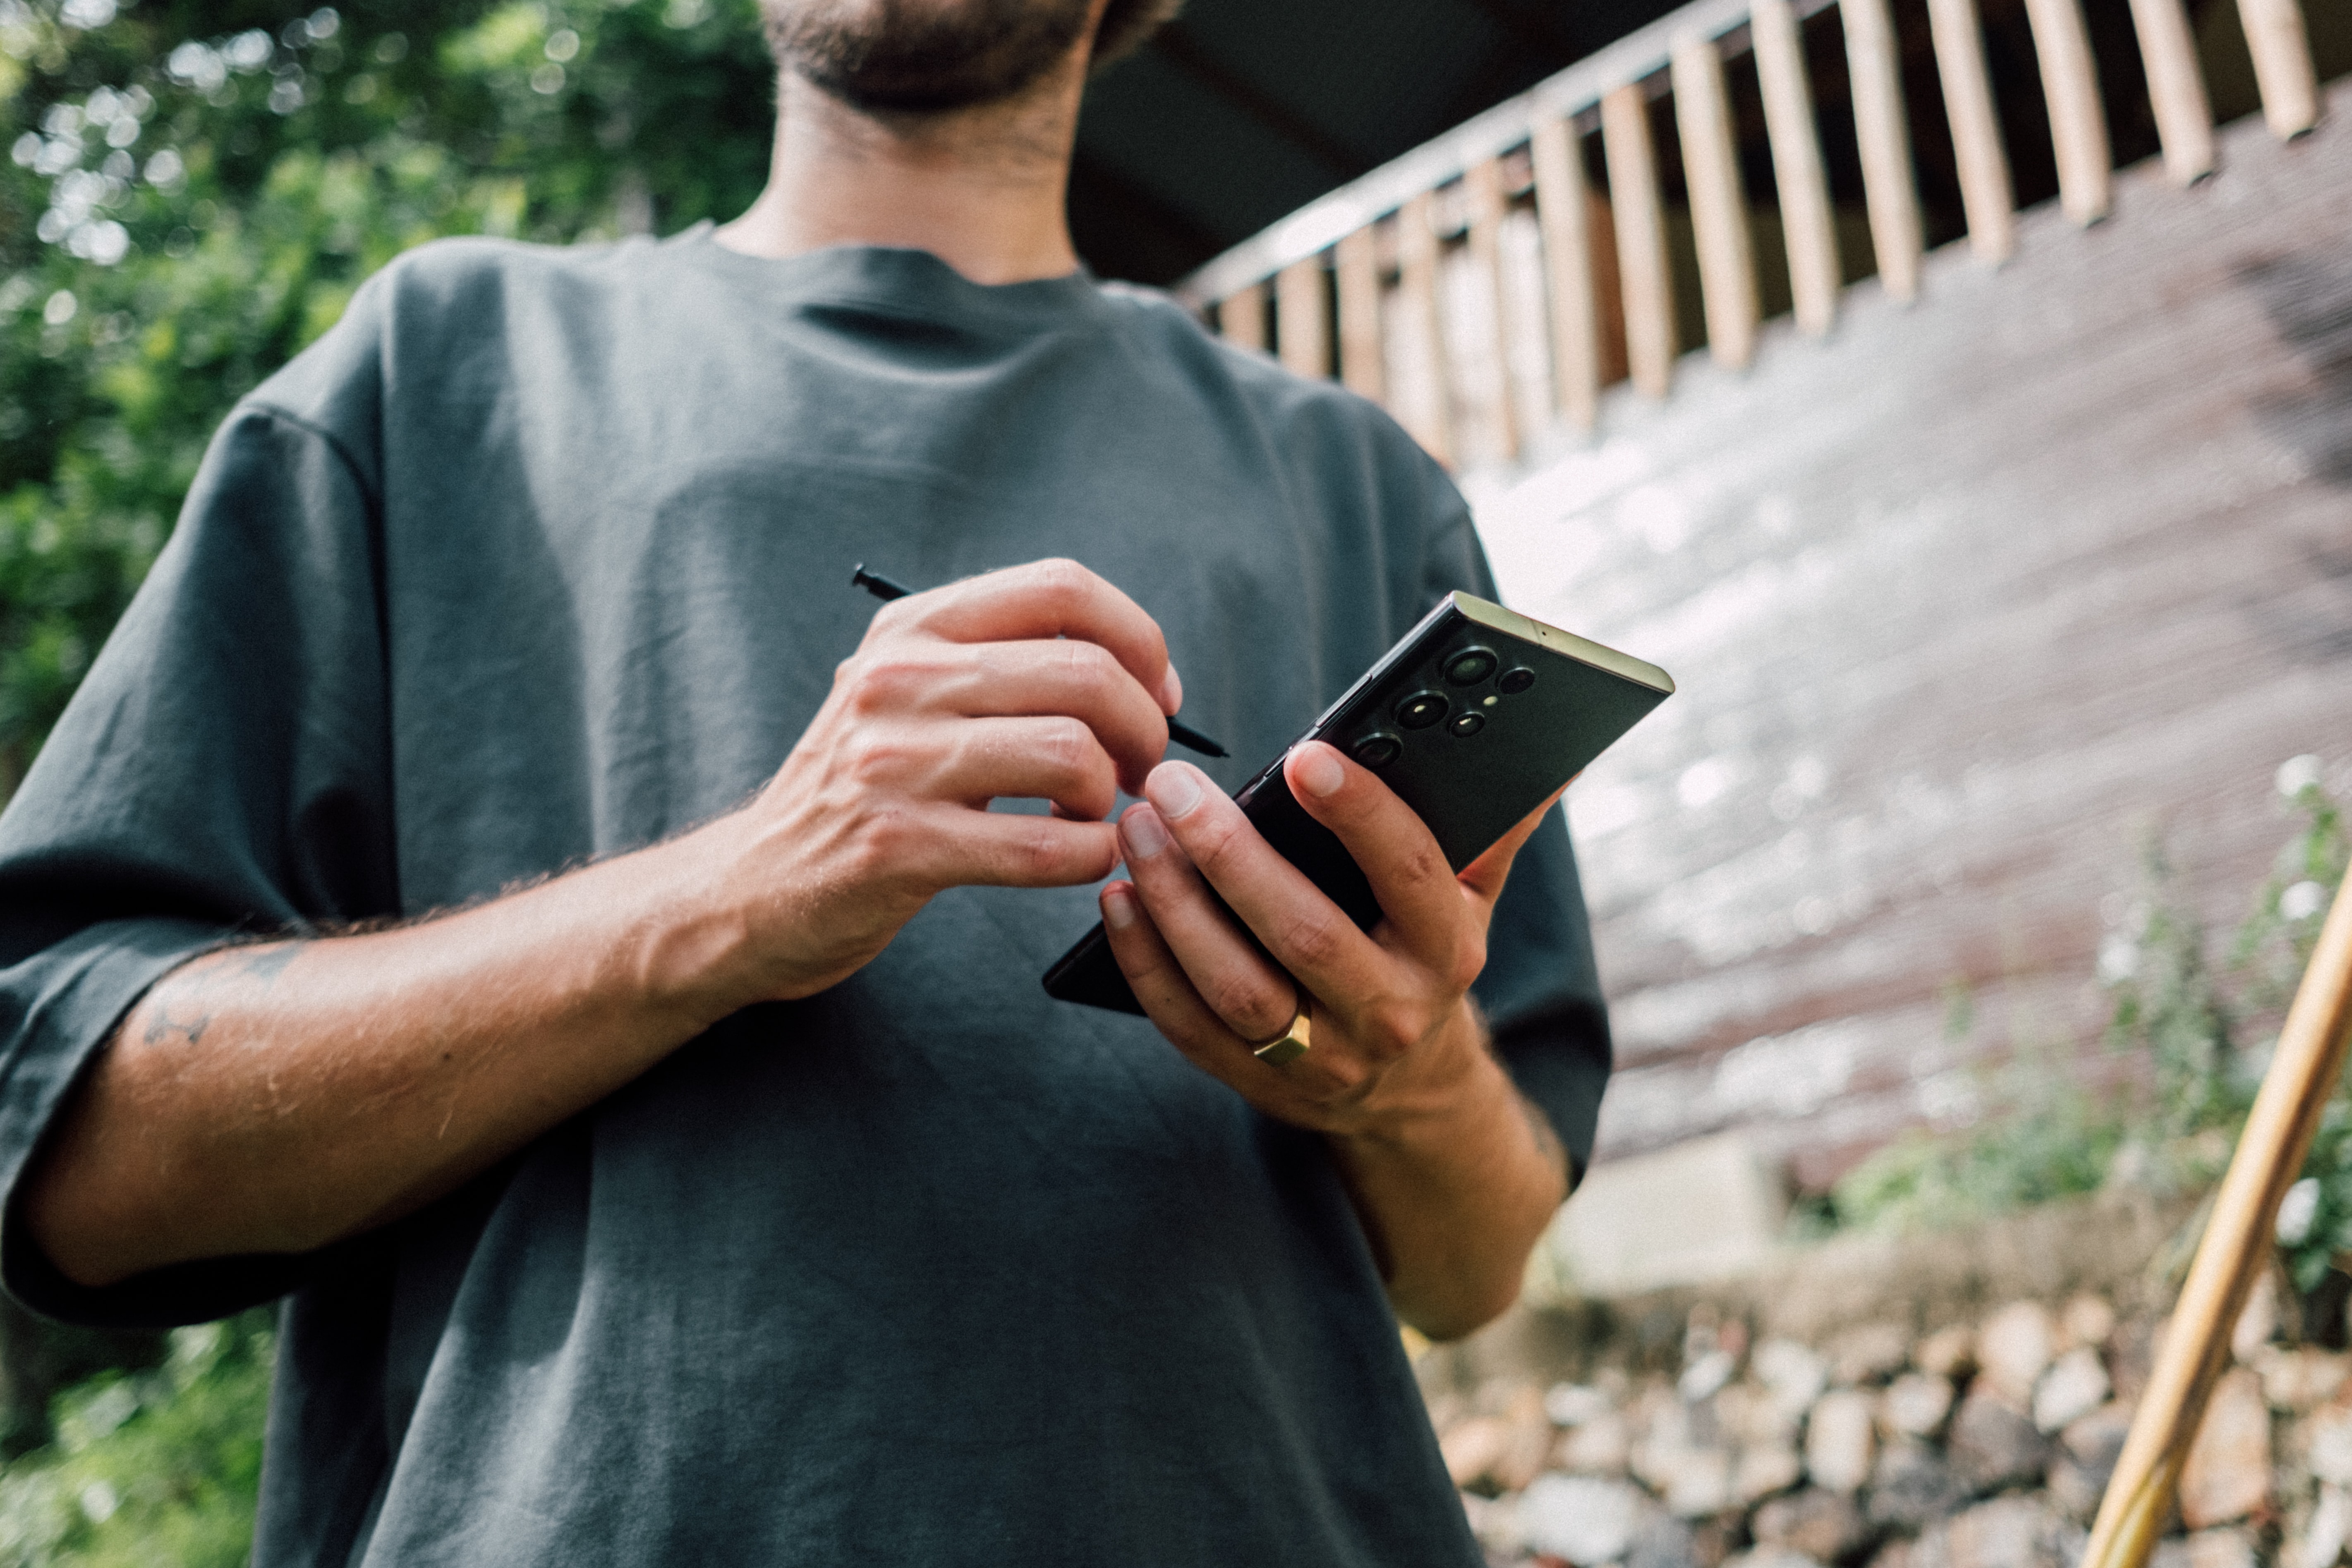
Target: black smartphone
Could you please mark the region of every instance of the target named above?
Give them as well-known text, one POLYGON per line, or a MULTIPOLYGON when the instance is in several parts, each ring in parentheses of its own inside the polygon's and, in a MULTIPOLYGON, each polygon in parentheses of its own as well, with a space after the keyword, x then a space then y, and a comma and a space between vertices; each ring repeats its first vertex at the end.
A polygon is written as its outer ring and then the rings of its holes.
MULTIPOLYGON (((1673 692, 1673 679, 1657 667, 1465 593, 1452 593, 1330 706, 1298 739, 1329 742, 1374 772, 1421 816, 1455 871, 1469 864, 1673 692)), ((1338 838, 1297 805, 1281 773, 1286 747, 1235 795, 1245 815, 1268 842, 1367 931, 1382 916, 1369 882, 1338 838)), ((1045 973, 1044 987, 1056 999, 1130 1013, 1141 1012, 1098 923, 1045 973)))

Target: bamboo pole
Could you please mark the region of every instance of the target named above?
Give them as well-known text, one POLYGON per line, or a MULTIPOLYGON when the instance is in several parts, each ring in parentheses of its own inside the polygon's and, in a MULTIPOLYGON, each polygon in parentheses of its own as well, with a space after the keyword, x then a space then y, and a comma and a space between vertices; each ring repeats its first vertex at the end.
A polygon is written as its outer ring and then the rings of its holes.
POLYGON ((1438 290, 1439 242, 1435 227, 1433 195, 1424 192, 1407 200, 1399 214, 1400 302, 1425 340, 1428 356, 1426 394, 1419 410, 1406 405, 1407 426, 1438 462, 1451 467, 1454 458, 1449 359, 1438 290))
POLYGON ((2047 105, 2059 177, 2062 210, 2078 224, 2088 225, 2106 216, 2111 208, 2111 151, 2105 111, 2099 95, 2095 67, 2080 0, 2025 0, 2047 105))
POLYGON ((1238 346, 1263 352, 1266 344, 1265 320, 1265 294, 1263 283, 1252 283, 1228 296, 1218 303, 1218 329, 1221 336, 1238 346))
POLYGON ((2316 79, 2305 22, 2295 0, 2238 0, 2241 19, 2254 65, 2266 122, 2273 134, 2283 140, 2308 132, 2317 124, 2319 107, 2316 79))
POLYGON ((1759 310, 1746 197, 1742 189, 1720 56, 1712 39, 1688 33, 1675 40, 1671 58, 1672 81, 1702 285, 1702 301, 1712 358, 1728 369, 1743 369, 1753 360, 1759 310))
POLYGON ((1954 143, 1958 173, 1971 248, 1980 260, 1996 264, 2014 254, 2014 187, 1991 91, 1977 0, 1927 0, 1933 44, 1954 143))
POLYGON ((2214 1385, 2228 1363, 2231 1332, 2259 1273, 2270 1261, 2280 1200, 2299 1173, 2352 1040, 2352 876, 2340 886, 2233 1156, 2097 1517, 2080 1568, 2142 1568, 2166 1524, 2189 1454, 2214 1385))
POLYGON ((1329 331, 1328 323, 1322 259, 1318 256, 1307 258, 1284 268, 1276 278, 1276 333, 1280 362, 1295 374, 1317 380, 1329 375, 1329 331))
POLYGON ((1651 136, 1646 96, 1638 83, 1627 83, 1611 90, 1601 100, 1602 132, 1619 254, 1630 375, 1637 391, 1662 399, 1670 388, 1676 338, 1655 154, 1651 136))
POLYGON ((1467 234, 1469 248, 1480 276, 1490 291, 1492 331, 1478 357, 1486 396, 1496 414, 1499 447, 1505 460, 1517 460, 1522 442, 1510 365, 1513 324, 1501 251, 1501 235, 1507 210, 1499 159, 1484 159, 1465 172, 1465 182, 1469 209, 1467 234))
POLYGON ((1922 230, 1901 81, 1899 51, 1886 0, 1842 0, 1840 9, 1847 43, 1852 99, 1865 188, 1865 203, 1882 287, 1891 298, 1906 302, 1917 297, 1921 265, 1922 230))
POLYGON ((1564 117, 1551 117, 1536 126, 1530 145, 1546 274, 1552 355, 1552 379, 1558 413, 1577 429, 1591 430, 1596 422, 1600 375, 1600 353, 1591 234, 1587 211, 1588 188, 1573 124, 1564 117))
POLYGON ((2186 186, 2212 173, 2216 165, 2212 111, 2182 0, 2129 0, 2143 59, 2168 175, 2176 184, 2186 186))
POLYGON ((1369 225, 1344 237, 1336 247, 1335 279, 1339 325, 1339 368, 1344 384, 1352 391, 1376 403, 1385 401, 1386 379, 1385 353, 1381 317, 1381 291, 1375 233, 1369 225))
POLYGON ((1788 0, 1752 0, 1751 37, 1759 80, 1790 268, 1793 313, 1800 331, 1818 337, 1833 324, 1842 278, 1813 105, 1797 19, 1788 0))

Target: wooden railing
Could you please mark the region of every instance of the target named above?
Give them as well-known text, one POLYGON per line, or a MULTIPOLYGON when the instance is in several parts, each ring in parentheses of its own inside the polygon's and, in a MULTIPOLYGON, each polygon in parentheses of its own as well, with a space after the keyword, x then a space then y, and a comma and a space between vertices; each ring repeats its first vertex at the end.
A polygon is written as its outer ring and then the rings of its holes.
MULTIPOLYGON (((1332 376, 1385 405, 1442 461, 1459 466, 1517 459, 1527 437, 1557 419, 1581 430, 1595 425, 1602 388, 1623 376, 1648 397, 1668 395, 1679 348, 1669 230, 1650 105, 1671 97, 1706 347, 1719 364, 1744 368, 1757 352, 1760 321, 1756 238, 1725 81, 1726 59, 1752 53, 1786 260, 1790 313, 1805 334, 1830 331, 1845 282, 1802 32, 1806 16, 1837 6, 1872 261, 1881 289, 1906 302, 1920 290, 1923 227, 1896 32, 1886 0, 1697 0, 1314 204, 1202 267, 1176 288, 1232 342, 1273 353, 1299 374, 1332 376)), ((1967 236, 1976 258, 1998 264, 2014 248, 2012 181, 1976 0, 1926 0, 1931 46, 1948 125, 1967 236)), ((2082 0, 2025 0, 2064 214, 2084 225, 2108 214, 2113 153, 2082 0)), ((2215 170, 2214 118, 2183 0, 2129 0, 2165 169, 2187 185, 2215 170)), ((2269 129, 2283 139, 2311 130, 2319 116, 2318 79, 2297 0, 2235 0, 2269 129)))

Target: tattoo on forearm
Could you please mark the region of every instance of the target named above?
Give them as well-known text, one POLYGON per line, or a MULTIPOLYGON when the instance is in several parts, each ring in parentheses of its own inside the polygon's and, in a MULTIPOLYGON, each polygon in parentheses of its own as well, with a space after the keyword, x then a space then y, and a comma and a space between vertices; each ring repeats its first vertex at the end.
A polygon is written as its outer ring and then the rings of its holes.
POLYGON ((148 1018, 141 1037, 146 1045, 156 1045, 174 1040, 192 1046, 198 1044, 212 1025, 225 989, 238 982, 252 981, 265 991, 310 944, 304 939, 244 951, 234 947, 199 960, 166 976, 150 993, 146 1004, 148 1018))

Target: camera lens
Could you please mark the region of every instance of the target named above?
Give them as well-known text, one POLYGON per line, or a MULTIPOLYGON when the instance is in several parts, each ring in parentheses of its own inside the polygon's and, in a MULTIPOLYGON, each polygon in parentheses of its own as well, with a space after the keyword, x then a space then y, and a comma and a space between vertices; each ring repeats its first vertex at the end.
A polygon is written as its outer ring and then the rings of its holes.
POLYGON ((1481 730, 1485 722, 1484 716, 1475 711, 1465 711, 1453 719, 1447 726, 1450 732, 1458 737, 1466 737, 1474 735, 1481 730))
POLYGON ((1359 763, 1371 770, 1378 771, 1394 762, 1401 754, 1402 747, 1400 737, 1382 731, 1373 731, 1358 740, 1352 748, 1352 755, 1359 763))
POLYGON ((1465 687, 1474 685, 1486 678, 1496 668, 1497 660, 1494 653, 1482 647, 1469 647, 1449 657, 1444 667, 1444 677, 1450 684, 1465 687))
POLYGON ((1532 669, 1525 667, 1517 667, 1506 671, 1497 681, 1497 688, 1504 694, 1514 695, 1526 691, 1535 683, 1536 674, 1532 669))
POLYGON ((1435 724, 1445 716, 1449 707, 1448 700, 1441 693, 1432 690, 1423 690, 1406 697, 1397 706, 1394 711, 1397 721, 1406 729, 1421 729, 1435 724))

